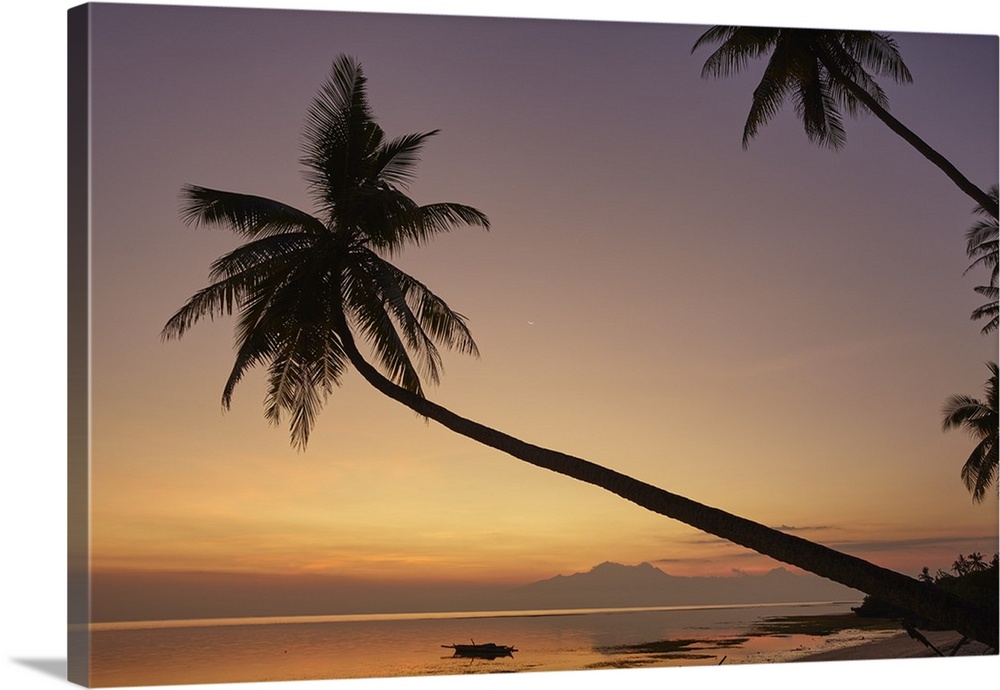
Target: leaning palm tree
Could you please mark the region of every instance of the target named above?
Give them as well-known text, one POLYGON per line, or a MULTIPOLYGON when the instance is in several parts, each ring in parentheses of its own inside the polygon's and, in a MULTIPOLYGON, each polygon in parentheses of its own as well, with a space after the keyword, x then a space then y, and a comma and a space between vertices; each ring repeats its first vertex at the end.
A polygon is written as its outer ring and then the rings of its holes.
MULTIPOLYGON (((985 297, 990 301, 974 310, 971 316, 972 320, 988 319, 981 331, 985 335, 997 330, 1000 313, 998 306, 998 236, 998 221, 995 216, 991 217, 983 207, 977 204, 973 212, 980 217, 967 231, 967 255, 975 261, 966 269, 966 273, 979 265, 991 270, 989 284, 973 288, 975 292, 985 297)), ((995 204, 998 198, 998 185, 994 184, 988 192, 995 204)))
POLYGON ((996 362, 987 362, 991 375, 984 386, 986 397, 982 400, 966 395, 952 395, 946 402, 943 409, 943 429, 962 428, 978 442, 961 469, 961 477, 966 487, 970 491, 975 502, 983 502, 991 484, 998 484, 998 414, 997 407, 998 367, 996 362))
POLYGON ((897 82, 908 83, 912 78, 892 38, 884 33, 860 31, 722 26, 715 26, 703 33, 694 44, 691 52, 706 44, 722 44, 706 59, 701 76, 725 77, 741 71, 751 60, 770 54, 762 79, 754 91, 750 111, 743 131, 743 147, 779 111, 786 98, 790 98, 810 140, 834 149, 842 147, 846 140, 841 109, 854 116, 864 111, 871 112, 941 170, 964 192, 976 201, 995 219, 999 213, 997 201, 971 182, 949 161, 889 113, 887 98, 874 76, 886 76, 897 82))
POLYGON ((380 392, 453 431, 529 463, 606 489, 650 510, 919 613, 997 647, 997 621, 976 606, 893 571, 668 492, 583 459, 533 445, 453 413, 426 398, 423 381, 434 382, 440 373, 439 345, 474 354, 477 349, 464 320, 424 284, 389 263, 384 256, 463 224, 489 226, 486 217, 474 208, 454 203, 419 205, 404 192, 423 144, 433 132, 387 139, 373 117, 360 64, 341 56, 307 114, 303 161, 318 213, 314 215, 266 198, 191 186, 183 188, 183 217, 190 222, 229 228, 250 241, 215 261, 210 272, 213 283, 196 293, 163 327, 164 338, 180 338, 200 319, 236 313, 236 360, 222 394, 228 408, 234 388, 251 367, 266 366, 269 381, 264 413, 275 423, 287 413, 293 444, 304 448, 324 398, 343 380, 349 365, 380 392), (355 342, 362 337, 375 364, 369 363, 355 342))

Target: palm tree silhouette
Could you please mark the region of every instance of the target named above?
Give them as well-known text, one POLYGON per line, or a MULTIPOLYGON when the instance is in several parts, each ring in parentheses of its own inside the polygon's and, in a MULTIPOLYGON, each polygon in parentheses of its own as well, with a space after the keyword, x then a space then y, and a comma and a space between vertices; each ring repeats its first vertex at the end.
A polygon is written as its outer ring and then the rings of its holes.
POLYGON ((229 406, 233 389, 248 369, 261 364, 269 369, 265 415, 274 423, 289 413, 292 443, 303 449, 323 401, 352 365, 376 390, 456 432, 529 463, 606 489, 650 510, 919 613, 996 647, 997 621, 976 606, 893 571, 671 493, 583 459, 533 445, 453 413, 425 398, 420 376, 434 382, 440 369, 436 343, 474 354, 477 350, 463 319, 421 283, 381 257, 463 223, 488 227, 488 219, 474 208, 457 204, 418 205, 403 192, 428 133, 386 140, 368 105, 365 78, 357 61, 341 55, 334 63, 332 73, 307 114, 303 163, 320 214, 315 216, 270 199, 190 186, 183 189, 183 216, 189 223, 222 226, 251 240, 212 264, 212 284, 196 293, 163 327, 163 338, 179 338, 200 319, 238 312, 236 361, 223 393, 223 404, 229 406), (365 339, 383 373, 364 358, 355 343, 355 333, 365 339))
POLYGON ((970 571, 970 563, 963 554, 959 554, 957 559, 953 562, 952 569, 958 576, 962 576, 966 574, 970 571))
POLYGON ((989 569, 989 567, 985 560, 985 556, 980 552, 974 552, 969 554, 966 560, 968 569, 971 572, 978 572, 989 569))
POLYGON ((982 502, 985 498, 989 485, 997 483, 998 461, 998 430, 997 389, 998 367, 996 362, 987 362, 991 375, 984 385, 986 396, 984 400, 977 399, 967 395, 954 395, 948 398, 943 408, 943 429, 962 428, 978 442, 961 469, 961 477, 967 488, 972 494, 973 502, 982 502))
POLYGON ((475 355, 478 351, 462 317, 420 282, 382 258, 378 252, 391 254, 463 223, 488 227, 486 215, 471 207, 449 202, 419 206, 401 191, 412 176, 423 143, 437 131, 388 139, 372 118, 360 66, 343 56, 335 64, 333 74, 313 103, 307 119, 305 163, 310 190, 320 210, 319 218, 268 198, 190 186, 184 188, 182 216, 189 222, 225 226, 252 240, 213 262, 210 277, 216 281, 193 296, 165 325, 163 337, 181 337, 200 317, 239 310, 236 361, 223 391, 223 405, 228 409, 234 388, 249 368, 268 362, 268 387, 265 416, 276 425, 288 412, 292 443, 303 450, 322 403, 346 372, 348 360, 357 356, 346 325, 349 320, 368 343, 391 381, 415 396, 423 397, 420 374, 434 383, 438 380, 441 358, 435 342, 475 355))
POLYGON ((755 90, 743 135, 743 147, 779 111, 786 98, 790 98, 810 140, 834 149, 842 147, 847 140, 840 108, 852 116, 867 109, 942 171, 993 218, 998 216, 998 202, 966 178, 954 165, 888 112, 886 95, 872 74, 891 77, 896 82, 911 82, 912 78, 898 51, 895 41, 887 34, 865 31, 716 26, 703 33, 694 44, 692 52, 707 44, 722 44, 706 59, 701 76, 725 77, 741 71, 750 60, 771 53, 762 78, 755 90))
MULTIPOLYGON (((998 260, 998 222, 996 217, 991 217, 983 207, 977 204, 973 212, 980 217, 967 231, 967 255, 975 261, 966 269, 966 273, 976 267, 981 266, 991 269, 990 279, 987 285, 974 287, 974 291, 990 301, 974 310, 971 316, 972 320, 989 319, 981 331, 984 335, 997 330, 1000 313, 998 309, 998 260)), ((995 183, 989 190, 990 197, 996 202, 998 198, 998 187, 995 183)))

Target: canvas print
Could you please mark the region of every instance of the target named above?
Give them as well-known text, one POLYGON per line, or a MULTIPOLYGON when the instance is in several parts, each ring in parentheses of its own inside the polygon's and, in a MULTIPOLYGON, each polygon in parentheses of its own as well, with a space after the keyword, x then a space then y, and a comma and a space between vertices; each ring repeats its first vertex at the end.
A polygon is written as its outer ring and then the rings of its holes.
POLYGON ((886 30, 580 21, 95 3, 69 10, 70 102, 70 681, 93 687, 579 671, 997 654, 997 314, 998 40, 996 35, 925 34, 886 30))

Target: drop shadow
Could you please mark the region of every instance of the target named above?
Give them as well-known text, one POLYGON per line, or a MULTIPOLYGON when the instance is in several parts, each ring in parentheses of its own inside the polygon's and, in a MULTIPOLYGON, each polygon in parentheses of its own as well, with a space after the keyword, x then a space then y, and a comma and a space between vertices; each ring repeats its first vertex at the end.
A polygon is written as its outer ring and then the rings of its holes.
POLYGON ((11 658, 12 661, 40 672, 57 678, 61 680, 67 680, 67 675, 68 663, 66 658, 11 658))

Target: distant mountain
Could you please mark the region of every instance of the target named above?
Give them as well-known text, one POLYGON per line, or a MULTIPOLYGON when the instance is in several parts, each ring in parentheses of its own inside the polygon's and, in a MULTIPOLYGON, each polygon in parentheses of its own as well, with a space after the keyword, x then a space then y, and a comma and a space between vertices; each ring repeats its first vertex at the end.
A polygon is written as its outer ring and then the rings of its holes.
POLYGON ((811 574, 799 575, 779 567, 763 575, 738 574, 727 577, 682 577, 670 575, 648 563, 631 566, 605 562, 586 572, 566 576, 560 575, 510 590, 508 606, 512 608, 574 608, 779 603, 819 601, 856 601, 863 597, 863 593, 811 574))
POLYGON ((555 577, 512 588, 474 583, 445 583, 371 582, 352 578, 315 574, 286 575, 210 572, 96 571, 92 580, 92 614, 97 621, 258 616, 548 609, 696 605, 825 601, 861 601, 861 593, 812 575, 798 575, 779 568, 761 576, 737 575, 730 577, 674 577, 647 563, 631 566, 604 562, 587 572, 555 577))

